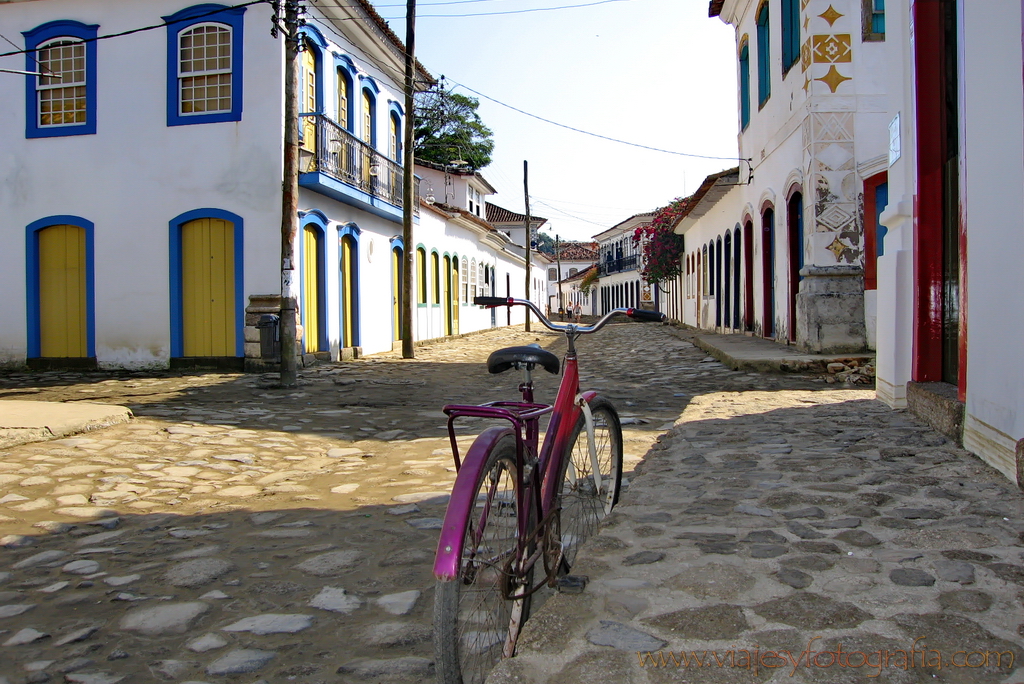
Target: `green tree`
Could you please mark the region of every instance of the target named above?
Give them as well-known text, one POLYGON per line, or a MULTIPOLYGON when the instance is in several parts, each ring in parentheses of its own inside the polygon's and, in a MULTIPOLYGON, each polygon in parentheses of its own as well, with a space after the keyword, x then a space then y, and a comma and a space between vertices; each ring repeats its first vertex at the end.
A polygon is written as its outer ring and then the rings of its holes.
POLYGON ((479 100, 438 87, 416 95, 414 127, 414 150, 417 160, 447 165, 456 160, 466 161, 471 169, 476 170, 489 166, 494 146, 491 130, 484 125, 477 112, 479 100))
POLYGON ((534 242, 536 243, 536 250, 552 255, 555 255, 555 239, 547 233, 538 230, 535 234, 534 242))

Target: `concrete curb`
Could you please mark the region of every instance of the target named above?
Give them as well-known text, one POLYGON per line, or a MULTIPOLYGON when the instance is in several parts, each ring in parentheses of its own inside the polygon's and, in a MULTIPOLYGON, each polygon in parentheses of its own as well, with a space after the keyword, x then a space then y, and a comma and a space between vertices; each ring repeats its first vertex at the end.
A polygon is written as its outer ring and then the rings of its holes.
POLYGON ((0 402, 0 448, 7 448, 26 443, 55 439, 127 422, 134 416, 128 407, 113 405, 83 402, 47 402, 6 400, 0 402))

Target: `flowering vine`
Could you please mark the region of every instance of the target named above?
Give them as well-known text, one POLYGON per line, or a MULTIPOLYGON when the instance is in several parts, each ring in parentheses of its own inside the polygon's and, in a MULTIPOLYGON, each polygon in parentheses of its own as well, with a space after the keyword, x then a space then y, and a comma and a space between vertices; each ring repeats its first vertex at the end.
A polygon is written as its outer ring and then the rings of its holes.
POLYGON ((633 242, 641 247, 643 255, 642 277, 648 282, 653 284, 674 279, 682 272, 682 257, 684 250, 684 237, 674 233, 674 225, 684 214, 689 205, 689 198, 677 198, 669 204, 657 210, 650 224, 636 228, 632 237, 633 242))
POLYGON ((594 283, 598 278, 598 268, 593 265, 587 272, 582 279, 579 288, 582 293, 586 295, 589 294, 594 283))

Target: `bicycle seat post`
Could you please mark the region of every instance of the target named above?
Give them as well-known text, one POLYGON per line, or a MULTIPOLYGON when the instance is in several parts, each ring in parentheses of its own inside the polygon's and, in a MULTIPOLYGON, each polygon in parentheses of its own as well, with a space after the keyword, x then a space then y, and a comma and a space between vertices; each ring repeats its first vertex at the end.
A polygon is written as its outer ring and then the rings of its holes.
POLYGON ((527 363, 523 363, 521 368, 523 375, 523 379, 518 388, 522 395, 525 402, 532 403, 534 399, 533 395, 532 364, 527 363))

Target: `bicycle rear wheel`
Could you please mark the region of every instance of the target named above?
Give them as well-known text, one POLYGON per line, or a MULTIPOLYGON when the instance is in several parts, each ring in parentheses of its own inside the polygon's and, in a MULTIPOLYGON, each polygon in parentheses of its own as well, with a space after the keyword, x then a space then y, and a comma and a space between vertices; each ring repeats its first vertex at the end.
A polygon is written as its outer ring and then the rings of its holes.
POLYGON ((510 601, 505 595, 518 595, 529 588, 531 572, 519 583, 505 570, 517 552, 519 515, 516 492, 516 442, 509 436, 499 440, 491 450, 476 486, 474 507, 467 517, 469 522, 463 536, 463 548, 458 577, 451 581, 438 581, 435 588, 434 611, 434 644, 437 681, 443 684, 481 684, 506 651, 513 652, 519 628, 528 615, 530 596, 510 601))
POLYGON ((621 426, 616 410, 608 400, 597 396, 589 404, 593 419, 593 440, 599 477, 595 477, 595 460, 590 451, 590 437, 586 428, 585 414, 579 417, 562 464, 560 499, 560 519, 562 550, 561 573, 566 574, 575 562, 579 547, 596 531, 600 521, 609 513, 618 500, 621 483, 623 446, 621 426))

